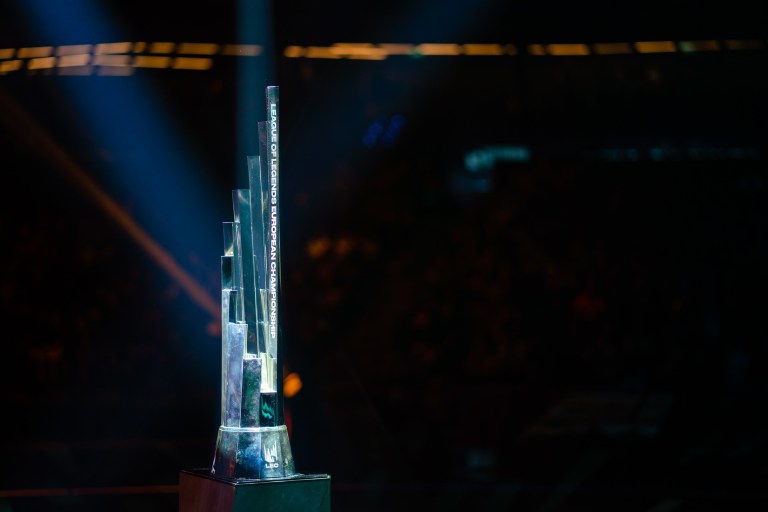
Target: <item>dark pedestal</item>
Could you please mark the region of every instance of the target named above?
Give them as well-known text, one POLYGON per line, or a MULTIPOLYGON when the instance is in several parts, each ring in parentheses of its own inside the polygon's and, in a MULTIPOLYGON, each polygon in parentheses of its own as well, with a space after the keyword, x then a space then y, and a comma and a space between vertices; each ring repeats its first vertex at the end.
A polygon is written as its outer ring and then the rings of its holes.
POLYGON ((252 481, 233 481, 217 478, 211 475, 208 470, 185 470, 180 472, 179 498, 180 512, 241 512, 245 511, 264 512, 268 511, 283 512, 330 512, 330 475, 297 475, 293 478, 252 481))

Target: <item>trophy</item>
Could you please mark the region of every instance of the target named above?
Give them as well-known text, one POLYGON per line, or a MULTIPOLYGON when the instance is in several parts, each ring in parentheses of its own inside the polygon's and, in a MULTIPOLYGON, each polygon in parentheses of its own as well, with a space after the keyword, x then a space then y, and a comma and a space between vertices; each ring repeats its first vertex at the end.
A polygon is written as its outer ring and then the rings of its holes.
POLYGON ((221 258, 222 303, 221 419, 212 466, 208 471, 182 471, 180 483, 180 510, 241 510, 245 506, 281 510, 330 510, 330 477, 326 475, 304 475, 296 473, 286 427, 283 423, 280 287, 279 100, 277 86, 266 88, 267 121, 259 123, 259 156, 248 158, 249 189, 233 190, 234 221, 223 223, 224 254, 221 258))

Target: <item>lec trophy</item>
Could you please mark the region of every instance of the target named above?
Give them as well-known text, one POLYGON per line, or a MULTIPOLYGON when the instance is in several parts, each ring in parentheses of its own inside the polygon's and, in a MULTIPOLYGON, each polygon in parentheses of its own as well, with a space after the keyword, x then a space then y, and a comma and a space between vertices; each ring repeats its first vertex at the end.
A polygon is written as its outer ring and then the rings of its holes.
POLYGON ((221 425, 218 432, 213 463, 211 469, 182 471, 180 478, 180 512, 260 510, 330 510, 330 477, 326 475, 305 475, 296 473, 287 429, 283 422, 280 277, 279 110, 278 87, 271 86, 266 89, 267 121, 259 123, 259 156, 248 158, 249 189, 233 190, 234 222, 224 222, 224 254, 221 259, 222 297, 221 425))

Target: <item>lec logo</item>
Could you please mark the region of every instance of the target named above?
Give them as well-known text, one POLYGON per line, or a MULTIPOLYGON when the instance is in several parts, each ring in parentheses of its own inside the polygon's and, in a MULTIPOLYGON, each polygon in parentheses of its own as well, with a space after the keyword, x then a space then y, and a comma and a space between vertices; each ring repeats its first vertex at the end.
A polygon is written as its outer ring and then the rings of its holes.
POLYGON ((272 444, 271 448, 266 446, 264 447, 264 451, 265 469, 275 469, 279 467, 279 463, 277 461, 277 453, 276 442, 272 444))

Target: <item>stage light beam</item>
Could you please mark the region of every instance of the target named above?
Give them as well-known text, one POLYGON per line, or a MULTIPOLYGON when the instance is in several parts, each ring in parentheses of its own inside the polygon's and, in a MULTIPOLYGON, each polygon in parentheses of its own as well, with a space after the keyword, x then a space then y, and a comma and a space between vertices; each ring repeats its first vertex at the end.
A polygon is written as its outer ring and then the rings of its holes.
POLYGON ((0 106, 7 116, 4 120, 19 137, 23 137, 30 141, 51 164, 73 182, 87 195, 114 221, 187 293, 191 300, 215 317, 219 315, 221 310, 219 302, 175 260, 171 253, 156 241, 138 222, 95 182, 88 175, 80 165, 22 108, 0 89, 0 106))

